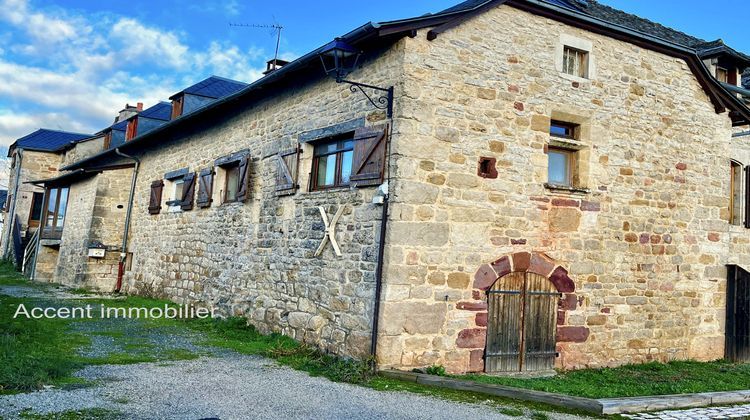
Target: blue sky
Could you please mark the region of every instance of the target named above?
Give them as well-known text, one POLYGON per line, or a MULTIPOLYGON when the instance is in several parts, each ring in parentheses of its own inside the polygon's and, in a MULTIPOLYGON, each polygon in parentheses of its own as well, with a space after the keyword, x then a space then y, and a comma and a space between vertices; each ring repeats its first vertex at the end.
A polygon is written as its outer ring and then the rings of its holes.
MULTIPOLYGON (((268 1, 210 0, 192 2, 188 0, 133 0, 126 2, 78 0, 0 0, 0 145, 7 145, 17 138, 41 127, 80 132, 94 132, 107 126, 125 103, 144 102, 147 107, 212 74, 249 82, 259 77, 265 61, 273 56, 275 38, 269 29, 230 27, 229 23, 256 24, 280 24, 284 26, 281 47, 281 58, 293 59, 370 20, 379 21, 415 16, 452 6, 460 0, 380 0, 375 2, 343 0, 278 0, 268 1)), ((750 37, 748 33, 741 0, 600 0, 603 2, 708 40, 721 38, 739 50, 750 52, 750 37)))

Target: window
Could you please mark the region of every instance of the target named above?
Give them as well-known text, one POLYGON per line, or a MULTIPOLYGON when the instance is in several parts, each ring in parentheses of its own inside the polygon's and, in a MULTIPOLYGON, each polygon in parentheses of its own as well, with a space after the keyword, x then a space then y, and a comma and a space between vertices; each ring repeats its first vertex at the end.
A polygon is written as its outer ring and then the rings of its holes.
POLYGON ((139 118, 135 117, 128 122, 126 130, 126 141, 128 141, 136 137, 137 136, 138 126, 138 119, 139 118))
POLYGON ((69 189, 67 188, 49 188, 47 194, 47 204, 45 207, 45 212, 42 236, 44 238, 60 239, 62 234, 64 223, 68 198, 69 189))
POLYGON ((552 120, 550 128, 550 135, 562 138, 576 140, 577 136, 578 125, 574 124, 556 121, 552 120))
POLYGON ((181 96, 177 98, 175 98, 172 102, 172 108, 171 119, 176 119, 176 118, 181 116, 183 112, 183 102, 184 98, 185 97, 181 96))
POLYGON ((235 162, 234 164, 230 165, 224 167, 225 171, 225 186, 224 190, 225 192, 223 202, 234 202, 238 201, 238 195, 240 179, 239 163, 235 162))
POLYGON ((180 177, 169 180, 170 188, 166 191, 170 192, 170 199, 166 203, 169 207, 169 211, 179 211, 182 201, 184 185, 185 183, 184 178, 180 177))
POLYGON ((729 81, 729 73, 727 69, 722 67, 717 67, 716 72, 716 76, 717 80, 721 82, 728 83, 729 81))
POLYGON ((579 188, 578 181, 578 167, 579 152, 584 149, 582 145, 579 141, 580 135, 580 125, 552 119, 550 126, 550 143, 547 150, 548 160, 548 184, 554 186, 558 186, 570 188, 579 188))
POLYGON ((730 168, 730 185, 731 189, 729 211, 729 220, 731 225, 741 225, 742 223, 741 217, 742 195, 742 165, 732 160, 730 168))
POLYGON ((38 227, 40 223, 41 217, 42 212, 44 204, 43 202, 44 198, 44 193, 34 192, 33 195, 31 209, 28 224, 29 227, 38 227))
POLYGON ((572 176, 572 168, 575 155, 573 151, 554 147, 550 147, 548 150, 548 182, 551 184, 570 187, 573 187, 572 176))
POLYGON ((348 186, 351 178, 352 166, 354 143, 350 135, 345 138, 316 144, 314 150, 312 189, 316 190, 339 187, 348 186))
POLYGON ((563 64, 562 71, 567 74, 583 78, 588 78, 588 68, 589 56, 588 52, 567 46, 564 46, 563 53, 563 64))
POLYGON ((107 150, 111 147, 112 139, 112 132, 110 129, 105 135, 103 143, 103 150, 107 150))

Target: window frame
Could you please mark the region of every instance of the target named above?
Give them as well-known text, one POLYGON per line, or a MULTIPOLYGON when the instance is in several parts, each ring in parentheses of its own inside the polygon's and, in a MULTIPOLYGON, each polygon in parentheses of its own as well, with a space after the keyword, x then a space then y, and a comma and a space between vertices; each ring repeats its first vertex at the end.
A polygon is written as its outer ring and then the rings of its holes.
POLYGON ((223 184, 224 188, 221 195, 222 204, 229 203, 235 203, 240 201, 238 197, 239 189, 241 180, 239 170, 240 165, 240 161, 236 160, 219 166, 224 172, 224 180, 223 184), (228 187, 230 178, 229 175, 230 171, 237 171, 237 182, 235 196, 231 201, 228 197, 229 189, 228 187))
POLYGON ((725 83, 729 83, 729 69, 725 67, 719 66, 717 64, 716 68, 716 72, 715 76, 718 81, 725 83), (723 78, 720 76, 723 71, 723 78))
POLYGON ((576 150, 566 148, 557 146, 548 146, 547 155, 548 155, 547 170, 547 182, 549 185, 558 186, 569 188, 575 188, 574 166, 576 162, 576 150), (554 182, 550 179, 550 154, 553 153, 560 154, 565 156, 565 175, 566 183, 554 182))
POLYGON ((569 140, 578 140, 579 134, 580 124, 570 123, 566 122, 557 120, 551 120, 550 127, 550 136, 569 140), (566 134, 561 135, 556 133, 551 132, 553 127, 558 127, 562 128, 566 130, 566 134))
POLYGON ((313 158, 311 176, 311 191, 321 191, 349 187, 351 184, 351 172, 354 168, 350 169, 350 179, 347 183, 343 181, 343 158, 345 153, 352 152, 352 165, 354 164, 353 160, 354 148, 354 132, 350 132, 330 138, 322 139, 313 143, 313 158), (333 184, 327 185, 320 185, 318 181, 320 162, 321 158, 326 158, 332 155, 336 155, 336 162, 334 170, 334 180, 333 184), (340 142, 342 146, 337 146, 335 151, 317 152, 321 147, 340 142), (345 146, 347 142, 351 143, 350 147, 345 146))
POLYGON ((70 190, 69 186, 61 187, 55 186, 46 188, 42 220, 40 222, 41 236, 39 237, 46 239, 61 239, 62 233, 64 229, 64 225, 67 214, 67 207, 70 196, 70 190), (55 191, 55 207, 51 217, 53 217, 51 227, 47 223, 50 214, 49 209, 49 202, 52 195, 52 191, 55 191), (58 227, 58 223, 61 209, 60 202, 63 190, 67 191, 65 196, 66 198, 62 217, 62 226, 58 227))
POLYGON ((32 192, 32 198, 29 215, 28 222, 28 226, 36 228, 40 226, 42 218, 44 212, 44 208, 45 194, 41 192, 32 192), (33 219, 34 213, 34 208, 37 201, 39 204, 39 212, 38 219, 33 219))
POLYGON ((563 44, 562 63, 562 73, 572 76, 584 79, 589 79, 590 56, 590 52, 586 50, 578 48, 565 44, 563 44), (576 53, 576 61, 579 72, 575 72, 576 66, 571 70, 568 65, 568 58, 569 52, 576 53))
POLYGON ((743 170, 743 164, 734 160, 730 160, 730 183, 729 206, 729 224, 736 226, 741 226, 743 223, 742 216, 743 190, 742 186, 743 170))

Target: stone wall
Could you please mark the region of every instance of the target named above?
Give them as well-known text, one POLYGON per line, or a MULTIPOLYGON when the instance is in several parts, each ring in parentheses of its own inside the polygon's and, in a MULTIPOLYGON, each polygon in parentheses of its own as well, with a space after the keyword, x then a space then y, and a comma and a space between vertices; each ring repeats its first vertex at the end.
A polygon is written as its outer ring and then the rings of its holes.
MULTIPOLYGON (((362 95, 351 93, 347 87, 325 79, 275 95, 271 100, 243 109, 176 143, 160 141, 162 147, 143 153, 134 209, 131 243, 133 258, 132 270, 127 273, 129 292, 165 297, 180 303, 191 303, 214 308, 224 315, 245 316, 263 332, 279 332, 340 355, 363 356, 369 352, 373 308, 380 207, 371 203, 375 187, 312 192, 307 189, 312 163, 313 146, 304 143, 300 166, 300 191, 294 196, 280 197, 275 196, 276 153, 291 148, 302 133, 358 119, 366 119, 369 124, 384 124, 384 114, 375 111, 362 95), (247 149, 252 157, 251 197, 247 203, 221 203, 221 175, 217 176, 214 185, 214 202, 210 208, 187 211, 170 211, 165 203, 172 198, 169 186, 165 188, 161 214, 151 216, 147 210, 151 181, 163 179, 167 172, 187 168, 193 173, 213 166, 215 159, 247 149), (336 230, 343 255, 337 258, 329 245, 320 257, 313 256, 324 235, 324 226, 318 207, 323 207, 330 217, 341 207, 346 208, 336 230)), ((386 86, 400 80, 402 48, 398 43, 365 68, 351 75, 353 79, 386 86)))
POLYGON ((103 136, 76 143, 74 147, 70 149, 64 154, 62 166, 67 166, 92 156, 102 151, 104 144, 104 136, 103 136))
POLYGON ((60 246, 60 255, 54 276, 54 282, 77 287, 85 287, 110 292, 115 289, 127 205, 130 189, 132 169, 121 169, 103 172, 94 177, 77 182, 71 186, 66 219, 60 246), (88 247, 101 247, 105 249, 105 258, 88 257, 88 247))
MULTIPOLYGON (((21 223, 22 231, 22 235, 26 235, 33 199, 33 192, 44 193, 44 188, 26 183, 30 181, 46 179, 59 175, 58 171, 61 161, 61 155, 52 153, 23 150, 22 153, 21 168, 19 180, 16 180, 16 167, 10 168, 9 195, 15 195, 11 198, 16 201, 15 212, 21 223), (18 183, 18 194, 14 194, 17 181, 18 183)), ((3 238, 5 238, 12 226, 11 214, 7 213, 8 223, 3 223, 3 238)), ((12 250, 12 237, 8 243, 12 250)), ((10 209, 12 203, 8 203, 8 209, 10 209)), ((3 249, 3 256, 5 253, 5 249, 3 249)), ((18 162, 17 156, 15 161, 18 162)))
POLYGON ((726 114, 718 116, 685 62, 504 6, 500 6, 427 42, 424 31, 406 42, 404 99, 399 108, 401 136, 392 144, 396 165, 392 217, 387 240, 388 269, 378 358, 383 367, 413 368, 443 363, 452 372, 482 371, 487 319, 486 281, 512 271, 534 269, 551 278, 571 278, 562 292, 557 332, 558 367, 573 368, 608 366, 655 360, 722 358, 724 342, 725 266, 731 259, 730 230, 746 241, 747 231, 728 225, 730 122, 726 114), (547 189, 547 151, 551 118, 580 124, 583 149, 578 153, 581 191, 547 189), (554 64, 562 39, 577 38, 592 44, 592 80, 560 74, 554 64), (484 179, 477 175, 479 157, 497 158, 498 179, 484 179))

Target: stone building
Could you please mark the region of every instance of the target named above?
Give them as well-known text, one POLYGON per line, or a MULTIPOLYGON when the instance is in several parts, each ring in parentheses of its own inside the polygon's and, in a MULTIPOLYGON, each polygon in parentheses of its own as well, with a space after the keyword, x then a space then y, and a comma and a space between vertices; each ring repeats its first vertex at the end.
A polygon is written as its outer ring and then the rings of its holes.
MULTIPOLYGON (((741 76, 750 59, 720 42, 707 42, 588 0, 471 0, 439 13, 391 22, 368 23, 235 92, 88 159, 66 166, 68 174, 86 173, 89 178, 72 186, 68 214, 86 216, 97 204, 72 191, 102 189, 130 194, 127 185, 101 181, 100 167, 118 168, 138 162, 129 232, 123 290, 216 309, 226 315, 244 316, 263 332, 280 332, 337 354, 360 357, 375 353, 380 366, 405 369, 441 364, 453 372, 499 372, 609 366, 632 362, 722 358, 728 340, 727 293, 750 265, 748 200, 750 149, 745 141, 750 115, 741 76), (337 50, 345 62, 362 52, 355 70, 327 77, 322 64, 337 50)), ((66 225, 54 281, 116 289, 114 280, 77 279, 75 264, 87 264, 86 242, 78 238, 68 243, 66 225)), ((122 232, 122 218, 104 217, 100 229, 122 232)))

